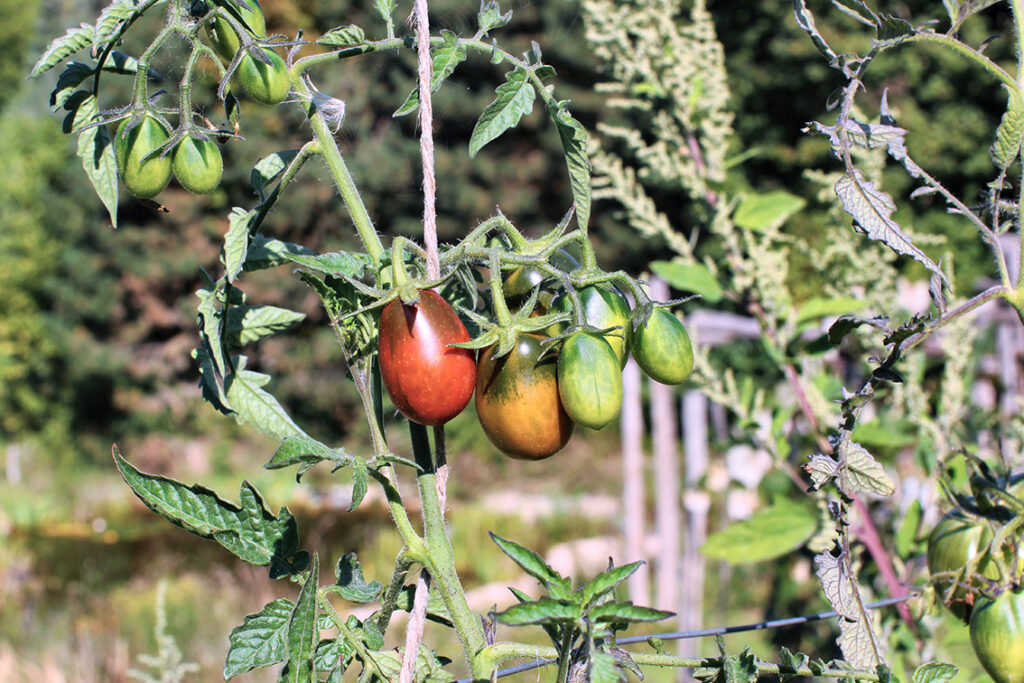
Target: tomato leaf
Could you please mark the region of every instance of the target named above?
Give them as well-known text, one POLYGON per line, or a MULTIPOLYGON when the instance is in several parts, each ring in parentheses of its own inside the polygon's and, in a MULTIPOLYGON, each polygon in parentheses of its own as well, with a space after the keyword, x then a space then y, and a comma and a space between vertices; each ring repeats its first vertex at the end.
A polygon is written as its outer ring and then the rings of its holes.
POLYGON ((543 597, 537 600, 517 604, 495 615, 498 620, 508 625, 515 626, 541 624, 566 623, 574 623, 581 617, 579 606, 569 600, 558 600, 547 597, 543 597))
POLYGON ((40 57, 31 70, 29 78, 35 78, 50 70, 71 55, 92 43, 94 32, 94 26, 82 22, 78 28, 70 28, 64 35, 53 40, 40 57))
POLYGON ((555 598, 562 598, 571 596, 571 587, 569 579, 564 577, 546 563, 539 554, 512 541, 503 538, 492 532, 488 532, 491 538, 505 554, 530 575, 539 580, 555 598))
POLYGON ((332 47, 347 47, 361 45, 366 42, 365 33, 361 27, 355 24, 335 28, 329 31, 320 38, 315 41, 317 45, 332 47))
POLYGON ((317 595, 319 572, 319 557, 314 553, 310 570, 289 618, 287 637, 287 661, 278 679, 290 683, 308 683, 314 680, 313 657, 315 646, 319 638, 317 595))
POLYGON ((612 591, 623 581, 631 575, 643 565, 644 561, 639 561, 618 567, 614 567, 598 575, 583 588, 583 603, 589 606, 596 600, 612 591))
POLYGON ((50 103, 51 111, 55 112, 62 107, 85 79, 95 74, 94 68, 87 64, 76 61, 69 63, 58 78, 56 85, 50 96, 50 103))
POLYGON ((841 617, 838 621, 840 634, 836 641, 847 661, 856 668, 873 669, 880 664, 885 663, 881 645, 870 623, 871 616, 860 601, 859 592, 853 578, 847 569, 843 558, 834 556, 831 552, 824 552, 815 556, 816 571, 827 599, 834 609, 841 617))
POLYGON ((305 435, 302 429, 297 426, 274 396, 262 388, 272 379, 269 375, 245 369, 246 356, 236 356, 235 361, 235 371, 225 377, 226 394, 235 418, 239 424, 250 424, 263 433, 281 439, 297 435, 305 435))
POLYGON ((342 251, 312 255, 287 252, 285 256, 289 261, 314 271, 333 276, 343 276, 354 278, 361 276, 366 268, 367 263, 365 255, 342 251))
POLYGON ((260 160, 253 168, 250 174, 250 182, 259 195, 263 196, 267 186, 282 173, 298 154, 299 150, 293 149, 279 151, 269 155, 260 160))
POLYGON ((92 44, 95 52, 100 52, 118 33, 123 25, 132 21, 145 10, 156 3, 151 0, 147 2, 139 2, 139 0, 113 0, 110 5, 102 10, 97 20, 92 38, 92 44))
POLYGON ((779 666, 779 683, 785 683, 792 679, 800 676, 800 671, 808 666, 809 656, 803 653, 799 653, 795 654, 789 651, 787 647, 782 647, 779 654, 780 661, 779 666))
POLYGON ((306 317, 304 313, 269 305, 242 305, 231 307, 228 311, 225 332, 229 343, 239 346, 254 342, 281 332, 289 328, 306 317))
POLYGON ((258 213, 254 210, 247 211, 239 207, 234 207, 229 217, 229 226, 224 239, 221 254, 221 259, 225 266, 227 281, 233 282, 242 270, 246 261, 249 244, 249 225, 258 213))
POLYGON ((674 616, 672 612, 634 605, 630 602, 608 602, 592 608, 587 613, 588 618, 599 623, 608 623, 621 624, 635 622, 644 622, 659 621, 674 616))
POLYGON ((314 666, 316 673, 329 673, 327 683, 341 683, 343 679, 342 675, 356 653, 354 646, 344 639, 340 638, 336 639, 324 639, 318 643, 313 657, 314 666))
POLYGON ((536 94, 529 80, 528 70, 522 67, 518 67, 506 73, 506 82, 496 88, 496 99, 489 104, 481 114, 471 134, 469 145, 470 156, 474 157, 484 145, 493 140, 509 129, 517 125, 523 115, 531 113, 536 94))
POLYGON ((852 172, 845 175, 835 184, 835 190, 841 201, 845 210, 854 218, 854 227, 872 240, 881 241, 895 252, 912 257, 941 279, 948 287, 949 283, 941 269, 925 253, 915 246, 910 238, 891 217, 897 207, 888 195, 876 187, 875 183, 866 179, 858 168, 852 172))
POLYGON ((289 619, 294 606, 292 601, 282 598, 268 603, 259 613, 247 615, 240 626, 234 628, 229 637, 229 646, 223 671, 223 677, 227 680, 257 668, 268 667, 284 661, 289 619))
POLYGON ((267 237, 261 234, 257 233, 252 239, 246 252, 246 257, 243 267, 243 272, 248 272, 276 267, 291 262, 291 255, 312 256, 316 255, 314 251, 303 246, 289 242, 267 237))
MULTIPOLYGON (((85 172, 97 194, 108 211, 112 227, 117 228, 118 184, 117 165, 110 133, 105 126, 95 126, 80 131, 77 142, 77 152, 85 172)), ((90 95, 78 108, 76 115, 91 121, 98 113, 96 98, 90 95)))
POLYGON ((492 30, 505 26, 510 22, 513 14, 512 9, 502 15, 499 4, 496 0, 489 0, 485 3, 482 3, 477 17, 478 25, 481 35, 486 34, 492 30))
POLYGON ((548 108, 549 113, 558 130, 566 160, 575 207, 577 222, 582 228, 587 226, 591 209, 591 166, 587 152, 587 138, 585 128, 567 110, 568 101, 556 102, 550 100, 548 108))
POLYGON ((1005 171, 1019 156, 1024 135, 1024 98, 1019 89, 1006 87, 1008 98, 1007 108, 1002 117, 996 132, 996 137, 990 149, 991 158, 999 169, 1005 171))
POLYGON ((848 471, 844 493, 851 495, 862 492, 883 496, 891 495, 895 490, 895 486, 882 467, 869 452, 857 443, 852 442, 847 445, 846 456, 846 464, 848 471))
POLYGON ((286 563, 297 555, 298 539, 296 522, 286 507, 281 508, 277 515, 271 514, 259 493, 247 482, 243 482, 240 492, 241 506, 225 501, 214 492, 198 484, 188 486, 167 477, 142 473, 126 461, 115 447, 113 453, 115 463, 123 479, 146 506, 178 527, 204 538, 215 540, 231 552, 245 561, 256 566, 267 566, 276 558, 286 563))
POLYGON ((758 562, 782 556, 802 546, 813 536, 818 524, 815 512, 806 506, 783 499, 779 499, 772 504, 757 511, 750 518, 736 522, 725 529, 710 535, 700 551, 707 557, 735 564, 758 562))
POLYGON ((608 653, 593 648, 589 653, 587 664, 587 675, 586 680, 592 683, 620 683, 626 680, 625 674, 620 667, 615 657, 608 653))
POLYGON ((913 672, 912 683, 949 683, 955 678, 959 670, 956 666, 949 664, 938 662, 930 662, 920 666, 913 672))
POLYGON ((337 581, 335 588, 337 593, 345 599, 351 602, 362 603, 369 603, 377 600, 383 585, 378 581, 367 582, 363 575, 363 569, 354 552, 349 552, 340 558, 335 569, 335 574, 337 581))

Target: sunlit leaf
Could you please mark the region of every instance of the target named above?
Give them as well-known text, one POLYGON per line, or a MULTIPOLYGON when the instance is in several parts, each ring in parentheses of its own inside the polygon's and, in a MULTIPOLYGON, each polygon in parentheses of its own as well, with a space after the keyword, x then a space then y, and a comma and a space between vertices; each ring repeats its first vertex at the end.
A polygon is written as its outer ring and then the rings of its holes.
POLYGON ((30 78, 35 78, 51 69, 76 52, 92 44, 94 29, 92 25, 83 23, 77 28, 71 28, 62 36, 51 42, 33 67, 30 73, 30 78))
POLYGON ((496 99, 489 104, 481 114, 471 134, 469 145, 469 152, 471 157, 475 156, 482 147, 519 123, 521 118, 532 111, 536 94, 529 80, 527 68, 518 67, 506 73, 506 81, 496 89, 496 99))
POLYGON ((735 522, 725 529, 710 535, 700 551, 707 557, 735 564, 758 562, 784 555, 802 546, 814 533, 817 527, 817 516, 813 509, 784 499, 779 500, 758 510, 749 518, 735 522))
POLYGON ((244 618, 243 624, 234 628, 229 637, 229 648, 223 670, 223 677, 227 680, 256 668, 268 667, 284 661, 289 620, 294 605, 292 601, 282 598, 267 604, 259 613, 248 615, 244 618))

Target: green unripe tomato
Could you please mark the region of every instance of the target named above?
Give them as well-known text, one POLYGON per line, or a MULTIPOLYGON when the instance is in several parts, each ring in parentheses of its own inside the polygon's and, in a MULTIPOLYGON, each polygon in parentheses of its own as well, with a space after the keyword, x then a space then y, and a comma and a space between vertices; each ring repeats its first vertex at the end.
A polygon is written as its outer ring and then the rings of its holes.
MULTIPOLYGON (((526 301, 534 287, 538 286, 545 279, 546 275, 534 265, 522 265, 511 272, 504 280, 502 288, 508 304, 514 306, 519 305, 526 301)), ((559 249, 552 254, 549 261, 552 265, 566 272, 571 272, 580 268, 579 264, 571 254, 563 249, 559 249)), ((538 302, 545 307, 550 304, 551 294, 542 291, 538 302)))
POLYGON ((123 120, 116 130, 114 143, 115 155, 121 180, 127 189, 135 196, 146 199, 154 197, 162 191, 170 181, 172 161, 170 155, 157 155, 145 160, 145 157, 165 143, 169 135, 165 127, 154 117, 148 115, 135 127, 127 131, 129 119, 123 120))
MULTIPOLYGON (((600 329, 616 327, 621 328, 607 333, 603 337, 616 354, 621 368, 625 366, 629 354, 631 333, 629 302, 614 288, 598 285, 585 287, 577 292, 584 310, 584 314, 587 324, 600 329)), ((563 291, 551 303, 549 312, 571 312, 571 301, 563 291)), ((549 327, 546 331, 549 336, 561 335, 567 327, 567 323, 559 323, 549 327)))
POLYGON ((693 368, 694 360, 691 342, 683 323, 668 310, 655 307, 646 323, 634 331, 632 353, 640 368, 651 378, 661 383, 671 385, 680 384, 688 378, 693 368))
POLYGON ((566 412, 573 421, 593 429, 601 429, 613 421, 618 415, 622 405, 623 393, 620 364, 616 353, 602 335, 582 331, 571 334, 564 340, 558 357, 557 380, 559 395, 566 412))
POLYGON ((283 59, 273 49, 263 48, 271 61, 270 66, 254 59, 248 53, 242 58, 236 72, 244 90, 254 100, 265 105, 275 105, 284 101, 290 90, 290 85, 288 69, 283 59))
POLYGON ((996 683, 1024 683, 1024 592, 1007 590, 994 600, 982 596, 972 611, 969 630, 972 646, 979 661, 996 683))
POLYGON ((174 176, 185 189, 196 194, 207 194, 217 188, 220 183, 223 171, 223 162, 220 150, 213 140, 203 140, 189 136, 181 140, 175 148, 172 161, 172 168, 174 176))
MULTIPOLYGON (((217 14, 211 24, 207 24, 207 34, 214 49, 223 59, 229 62, 233 59, 240 46, 239 36, 228 20, 217 14)), ((260 7, 256 0, 246 0, 253 9, 248 8, 239 3, 233 3, 244 23, 255 37, 263 39, 266 35, 265 19, 260 7)))

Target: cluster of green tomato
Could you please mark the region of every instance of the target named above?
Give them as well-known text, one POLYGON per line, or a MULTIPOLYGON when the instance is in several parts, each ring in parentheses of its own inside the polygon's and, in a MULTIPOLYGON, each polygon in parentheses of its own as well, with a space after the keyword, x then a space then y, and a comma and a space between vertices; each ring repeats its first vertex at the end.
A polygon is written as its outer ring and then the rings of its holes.
MULTIPOLYGON (((115 155, 122 184, 134 195, 146 199, 154 197, 166 187, 173 175, 187 191, 205 195, 217 188, 222 177, 223 163, 220 151, 214 141, 190 135, 182 139, 169 154, 162 151, 170 135, 168 128, 156 117, 149 113, 133 127, 131 117, 122 120, 115 134, 115 155)), ((288 69, 283 59, 272 48, 262 48, 270 63, 263 63, 247 53, 243 55, 235 72, 243 89, 253 100, 266 105, 275 105, 284 101, 290 90, 288 69)), ((236 31, 224 17, 217 14, 207 32, 213 49, 226 61, 231 62, 240 48, 241 41, 236 31)), ((256 38, 266 38, 265 19, 256 0, 247 0, 251 8, 235 5, 244 23, 256 38)))
MULTIPOLYGON (((1024 538, 1015 541, 1016 557, 1007 549, 998 563, 992 556, 991 545, 995 537, 992 520, 957 510, 944 516, 929 535, 927 550, 927 564, 931 575, 948 574, 954 577, 937 580, 934 586, 950 612, 969 626, 971 642, 979 661, 996 683, 1024 683, 1024 589, 1020 585, 1021 575, 1024 571, 1024 538), (960 577, 969 563, 974 570, 969 576, 960 577)), ((1008 488, 1015 497, 1024 492, 1023 482, 1019 480, 1008 488)))
MULTIPOLYGON (((668 310, 656 307, 645 323, 634 330, 627 299, 611 285, 590 285, 577 290, 587 327, 576 329, 556 323, 541 332, 520 332, 510 353, 497 357, 498 343, 482 349, 478 358, 474 350, 449 346, 471 340, 467 330, 451 306, 435 292, 422 289, 418 303, 406 305, 396 298, 385 307, 380 315, 378 352, 383 383, 398 410, 413 422, 437 427, 460 414, 474 394, 477 416, 486 435, 499 450, 513 458, 539 461, 564 448, 578 423, 597 430, 611 423, 619 414, 623 398, 621 372, 631 354, 648 376, 664 384, 682 384, 693 368, 693 350, 684 324, 668 310)), ((541 303, 534 314, 572 312, 572 303, 564 291, 541 303)), ((527 270, 521 268, 508 277, 503 288, 511 301, 523 287, 532 284, 527 270)))

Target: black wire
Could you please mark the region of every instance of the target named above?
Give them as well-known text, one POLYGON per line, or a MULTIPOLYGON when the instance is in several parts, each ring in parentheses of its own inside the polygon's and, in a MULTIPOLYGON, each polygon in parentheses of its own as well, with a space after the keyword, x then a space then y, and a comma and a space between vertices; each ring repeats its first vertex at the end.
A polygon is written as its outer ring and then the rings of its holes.
MULTIPOLYGON (((691 631, 641 636, 632 636, 616 639, 616 645, 622 645, 647 641, 652 638, 664 640, 687 639, 783 627, 838 617, 837 611, 831 610, 809 615, 760 622, 752 624, 722 627, 691 631)), ((508 668, 499 670, 497 676, 502 677, 527 671, 554 663, 555 659, 541 659, 508 668)), ((864 605, 868 609, 876 609, 900 603, 914 597, 915 593, 909 593, 902 596, 880 600, 864 605)), ((457 679, 456 683, 472 683, 473 678, 457 679)))

